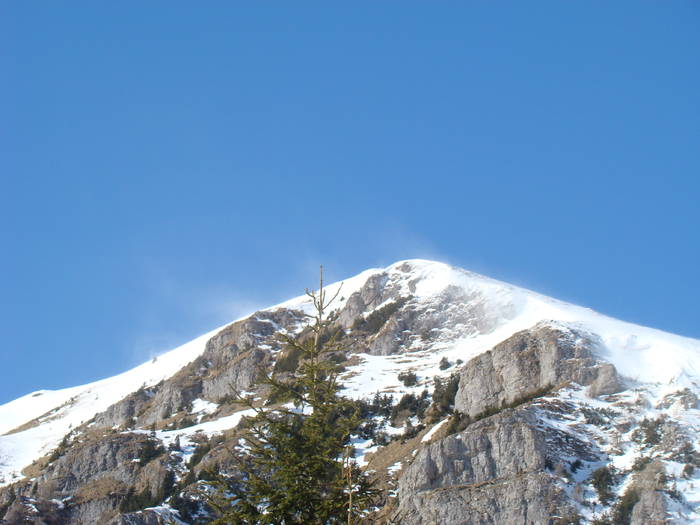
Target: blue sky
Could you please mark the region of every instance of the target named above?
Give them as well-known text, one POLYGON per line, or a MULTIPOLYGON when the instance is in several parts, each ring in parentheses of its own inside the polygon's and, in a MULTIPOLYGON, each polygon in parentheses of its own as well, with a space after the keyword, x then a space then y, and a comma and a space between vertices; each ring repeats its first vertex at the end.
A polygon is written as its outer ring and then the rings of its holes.
POLYGON ((4 3, 0 8, 0 178, 0 290, 1 376, 0 403, 36 389, 70 386, 113 375, 254 308, 282 301, 313 284, 318 263, 324 263, 334 279, 410 257, 436 258, 635 322, 698 338, 700 187, 700 5, 696 2, 349 2, 208 2, 206 10, 189 2, 4 3))

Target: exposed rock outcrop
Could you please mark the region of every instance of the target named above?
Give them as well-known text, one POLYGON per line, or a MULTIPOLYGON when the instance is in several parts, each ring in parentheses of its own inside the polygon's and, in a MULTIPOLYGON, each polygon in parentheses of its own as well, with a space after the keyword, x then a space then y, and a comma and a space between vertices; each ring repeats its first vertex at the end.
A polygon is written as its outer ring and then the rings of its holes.
MULTIPOLYGON (((514 410, 510 409, 471 425, 464 431, 444 438, 420 450, 411 464, 403 473, 399 481, 399 507, 396 515, 400 517, 400 522, 410 525, 428 525, 434 523, 452 525, 472 523, 487 524, 527 523, 538 524, 550 523, 552 516, 573 514, 575 510, 549 473, 557 459, 551 457, 553 451, 546 431, 538 427, 536 414, 526 408, 514 410)), ((578 446, 581 456, 595 456, 588 443, 579 442, 578 446)))
POLYGON ((535 392, 572 382, 588 387, 591 395, 611 394, 622 389, 621 381, 612 365, 596 359, 594 353, 597 344, 589 335, 572 330, 554 327, 543 322, 532 329, 518 332, 492 349, 474 358, 465 365, 460 375, 460 382, 455 401, 455 409, 473 418, 489 409, 512 403, 535 392))
POLYGON ((664 467, 659 461, 655 461, 646 466, 646 468, 635 476, 631 487, 637 494, 639 499, 633 508, 631 515, 631 525, 662 525, 668 523, 666 498, 663 491, 665 487, 666 476, 664 467))

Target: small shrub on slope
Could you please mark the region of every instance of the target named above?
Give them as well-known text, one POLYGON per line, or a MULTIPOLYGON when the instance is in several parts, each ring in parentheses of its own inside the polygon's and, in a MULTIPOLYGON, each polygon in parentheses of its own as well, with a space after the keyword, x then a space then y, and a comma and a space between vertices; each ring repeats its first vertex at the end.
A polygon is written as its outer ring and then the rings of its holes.
POLYGON ((397 300, 387 304, 373 311, 366 317, 360 317, 356 319, 352 326, 352 329, 372 334, 377 332, 381 329, 391 316, 406 304, 410 299, 410 297, 402 297, 397 300))
POLYGON ((412 371, 403 371, 398 374, 398 378, 406 387, 415 386, 417 383, 417 375, 412 371))
POLYGON ((598 499, 603 505, 607 505, 614 497, 612 490, 613 485, 615 484, 616 474, 614 467, 610 466, 604 466, 594 471, 591 477, 591 483, 598 495, 598 499))
POLYGON ((434 380, 434 388, 432 396, 433 412, 434 417, 440 417, 451 413, 453 409, 455 398, 459 384, 459 374, 453 373, 446 381, 437 377, 434 380))

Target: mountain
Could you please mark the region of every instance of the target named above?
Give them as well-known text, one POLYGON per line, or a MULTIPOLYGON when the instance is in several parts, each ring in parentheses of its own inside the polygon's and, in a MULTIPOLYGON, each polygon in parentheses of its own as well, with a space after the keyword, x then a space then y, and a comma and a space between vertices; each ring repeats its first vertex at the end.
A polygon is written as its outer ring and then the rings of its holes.
MULTIPOLYGON (((377 392, 393 397, 392 409, 372 412, 377 428, 355 440, 358 461, 375 477, 387 496, 371 519, 374 523, 449 524, 700 523, 700 341, 608 318, 596 312, 437 262, 411 260, 372 270, 328 287, 331 294, 340 287, 335 325, 342 330, 344 395, 371 402, 377 392)), ((0 517, 3 523, 130 524, 197 523, 203 511, 192 488, 212 468, 231 469, 231 448, 244 411, 232 400, 232 388, 265 398, 266 388, 256 383, 259 368, 290 374, 295 366, 276 336, 280 331, 299 333, 305 328, 311 304, 305 295, 232 322, 116 377, 58 391, 37 391, 0 407, 0 517)))

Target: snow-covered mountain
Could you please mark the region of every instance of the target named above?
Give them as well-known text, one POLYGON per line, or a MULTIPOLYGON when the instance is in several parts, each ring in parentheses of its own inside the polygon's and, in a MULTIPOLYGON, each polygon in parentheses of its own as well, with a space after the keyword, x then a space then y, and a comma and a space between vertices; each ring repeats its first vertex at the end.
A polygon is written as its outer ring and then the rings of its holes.
MULTIPOLYGON (((376 438, 357 441, 360 461, 376 472, 394 496, 386 501, 384 516, 402 523, 540 523, 572 523, 618 517, 622 523, 700 523, 700 452, 696 451, 700 429, 700 341, 616 320, 593 311, 438 262, 410 259, 327 286, 330 295, 339 288, 337 325, 344 330, 347 359, 343 377, 346 395, 367 400, 378 392, 392 395, 397 403, 405 395, 430 400, 436 379, 460 381, 448 412, 400 413, 379 422, 387 436, 401 436, 388 444, 376 438), (511 501, 483 488, 497 482, 514 484, 511 488, 529 496, 511 501), (597 487, 600 468, 610 470, 609 499, 597 487), (522 426, 524 434, 509 442, 508 432, 522 426), (478 462, 488 441, 488 464, 478 462), (415 381, 405 381, 406 373, 416 374, 415 381), (416 435, 407 435, 407 426, 418 430, 416 435), (545 506, 557 502, 558 511, 545 506)), ((181 443, 182 448, 158 459, 159 472, 174 471, 178 490, 185 494, 187 472, 198 467, 187 463, 203 439, 228 439, 243 415, 226 398, 231 385, 240 390, 256 391, 254 368, 262 365, 273 369, 283 350, 273 336, 279 331, 301 331, 311 305, 308 296, 300 296, 224 326, 120 375, 78 387, 32 393, 0 407, 0 497, 0 519, 41 519, 48 523, 120 523, 128 513, 129 523, 157 523, 168 518, 192 522, 185 511, 175 514, 172 489, 155 510, 125 513, 123 487, 158 485, 161 475, 133 460, 150 427, 164 444, 181 443), (88 493, 86 486, 110 479, 109 487, 88 493), (95 462, 84 454, 110 454, 111 461, 95 462)))

